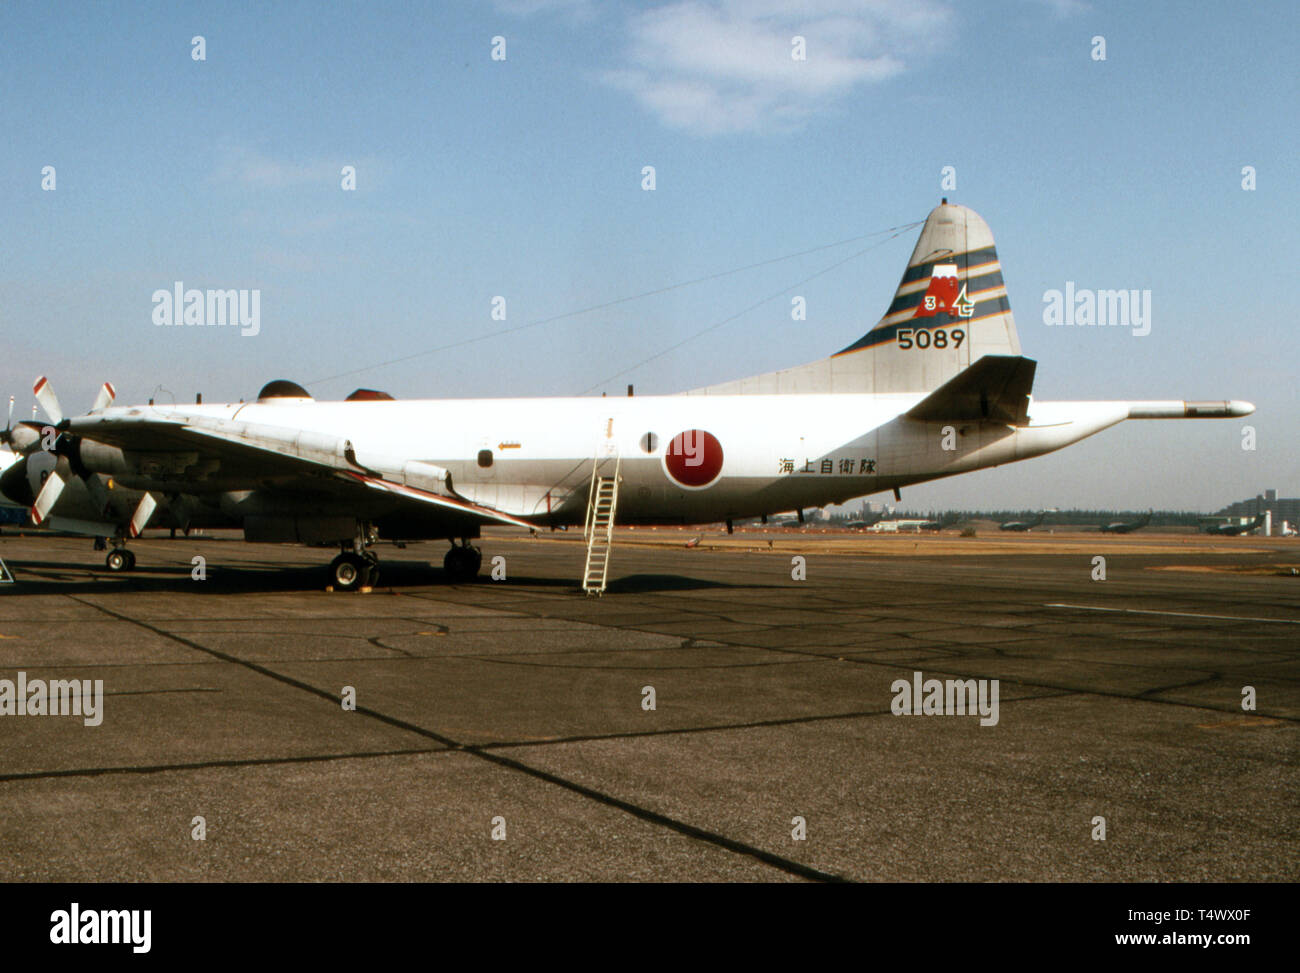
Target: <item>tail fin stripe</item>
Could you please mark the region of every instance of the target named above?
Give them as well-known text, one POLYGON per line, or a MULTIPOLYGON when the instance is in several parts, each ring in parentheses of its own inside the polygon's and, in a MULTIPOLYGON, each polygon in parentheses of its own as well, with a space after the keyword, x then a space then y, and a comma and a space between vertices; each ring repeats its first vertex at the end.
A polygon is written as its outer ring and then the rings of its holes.
MULTIPOLYGON (((972 298, 976 293, 990 291, 1005 285, 1000 270, 980 277, 972 278, 959 278, 968 286, 968 293, 972 298)), ((914 308, 920 304, 926 292, 924 288, 920 288, 909 293, 898 296, 885 313, 885 318, 902 310, 914 308)))
POLYGON ((994 245, 958 254, 937 253, 930 255, 935 259, 928 259, 923 263, 908 268, 901 279, 900 286, 928 278, 935 263, 955 263, 960 271, 965 270, 969 267, 997 261, 998 257, 994 245))
POLYGON ((925 330, 930 331, 953 326, 959 326, 990 317, 1009 312, 1010 308, 1008 298, 1004 295, 976 304, 971 318, 964 318, 940 312, 930 318, 915 321, 911 319, 891 324, 878 326, 853 344, 836 353, 836 356, 893 341, 897 336, 898 329, 905 325, 915 331, 925 330))
MULTIPOLYGON (((912 305, 886 314, 876 326, 877 329, 894 324, 901 324, 915 318, 915 311, 917 304, 912 305)), ((996 298, 1008 296, 1004 286, 999 285, 972 292, 968 291, 968 298, 973 301, 976 307, 996 298)), ((962 318, 959 314, 952 317, 970 321, 973 318, 962 318)), ((923 319, 918 322, 918 327, 926 322, 923 319)), ((971 315, 976 318, 982 315, 971 315)))
MULTIPOLYGON (((1000 261, 992 260, 984 263, 973 265, 969 268, 958 270, 958 276, 960 280, 974 280, 1001 272, 1000 261)), ((923 292, 930 278, 927 276, 911 282, 900 284, 897 290, 896 294, 923 292)), ((931 274, 933 266, 931 264, 931 274)))

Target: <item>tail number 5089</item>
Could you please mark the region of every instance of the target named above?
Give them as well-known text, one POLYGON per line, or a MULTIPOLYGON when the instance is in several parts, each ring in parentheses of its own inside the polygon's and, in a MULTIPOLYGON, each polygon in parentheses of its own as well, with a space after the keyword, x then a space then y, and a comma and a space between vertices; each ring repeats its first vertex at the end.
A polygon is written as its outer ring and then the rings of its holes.
POLYGON ((914 348, 921 349, 959 347, 965 338, 965 332, 960 329, 954 329, 950 332, 939 329, 933 331, 922 329, 916 329, 906 328, 897 330, 898 347, 904 350, 914 348))

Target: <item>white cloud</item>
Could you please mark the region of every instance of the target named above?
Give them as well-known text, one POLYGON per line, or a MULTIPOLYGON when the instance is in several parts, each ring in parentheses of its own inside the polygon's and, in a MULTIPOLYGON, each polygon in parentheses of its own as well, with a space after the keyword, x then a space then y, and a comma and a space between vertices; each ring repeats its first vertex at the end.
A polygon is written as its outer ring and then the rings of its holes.
POLYGON ((588 19, 595 14, 595 0, 494 0, 494 6, 510 15, 526 17, 539 13, 547 13, 560 12, 581 19, 588 19))
POLYGON ((750 131, 789 130, 834 104, 857 87, 894 78, 919 59, 945 45, 953 26, 953 11, 939 0, 892 2, 888 0, 685 0, 634 14, 627 23, 625 66, 605 72, 602 80, 632 94, 640 104, 668 126, 703 135, 750 131), (806 61, 791 58, 793 36, 806 38, 806 61))
POLYGON ((1050 8, 1058 18, 1063 18, 1092 11, 1092 6, 1085 0, 1032 0, 1030 1, 1050 8))
POLYGON ((365 188, 373 188, 382 174, 382 168, 374 157, 306 160, 273 157, 248 146, 227 144, 220 147, 214 177, 218 182, 234 182, 248 187, 278 189, 303 186, 339 187, 343 165, 352 165, 356 167, 359 190, 364 180, 365 188))
POLYGON ((282 188, 323 182, 341 167, 331 163, 319 161, 304 162, 279 159, 266 155, 257 150, 240 146, 224 146, 220 152, 215 174, 218 181, 239 183, 248 186, 264 188, 282 188))

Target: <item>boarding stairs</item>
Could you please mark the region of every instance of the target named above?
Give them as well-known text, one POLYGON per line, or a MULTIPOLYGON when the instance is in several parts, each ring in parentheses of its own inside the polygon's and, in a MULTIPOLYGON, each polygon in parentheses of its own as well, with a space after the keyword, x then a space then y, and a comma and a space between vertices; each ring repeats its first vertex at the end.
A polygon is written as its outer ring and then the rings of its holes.
POLYGON ((602 462, 594 461, 583 534, 588 546, 582 586, 585 594, 602 595, 607 585, 609 558, 611 553, 620 479, 621 456, 614 456, 612 475, 601 472, 602 462))

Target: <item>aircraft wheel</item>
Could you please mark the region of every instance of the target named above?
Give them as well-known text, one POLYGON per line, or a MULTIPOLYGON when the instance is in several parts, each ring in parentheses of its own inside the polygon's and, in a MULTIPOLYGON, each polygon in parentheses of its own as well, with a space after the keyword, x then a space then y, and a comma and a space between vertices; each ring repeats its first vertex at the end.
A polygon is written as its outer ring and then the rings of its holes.
POLYGON ((454 546, 445 553, 443 565, 444 572, 447 576, 449 581, 455 582, 461 580, 460 575, 462 572, 463 559, 459 548, 454 546))
POLYGON ((335 589, 341 591, 352 591, 368 583, 367 576, 370 572, 370 565, 364 558, 352 553, 338 555, 331 564, 331 570, 335 589))
POLYGON ((133 552, 127 549, 123 549, 123 553, 125 554, 127 561, 125 570, 129 571, 134 570, 136 563, 136 557, 133 552))
POLYGON ((129 552, 122 549, 114 549, 107 554, 105 563, 108 570, 115 572, 130 570, 132 565, 133 559, 128 557, 129 552))
POLYGON ((472 581, 477 575, 481 564, 481 552, 474 548, 454 546, 447 553, 444 558, 444 570, 452 583, 460 583, 472 581))

